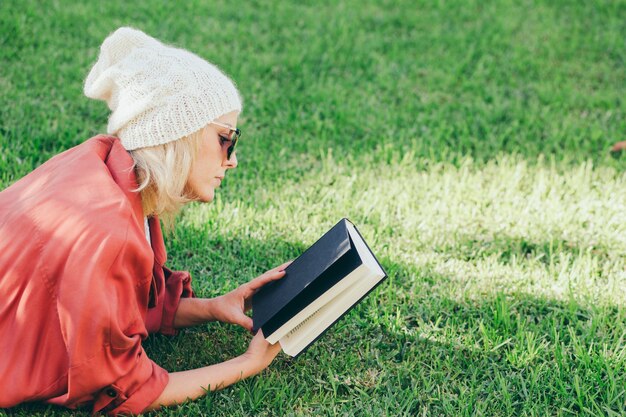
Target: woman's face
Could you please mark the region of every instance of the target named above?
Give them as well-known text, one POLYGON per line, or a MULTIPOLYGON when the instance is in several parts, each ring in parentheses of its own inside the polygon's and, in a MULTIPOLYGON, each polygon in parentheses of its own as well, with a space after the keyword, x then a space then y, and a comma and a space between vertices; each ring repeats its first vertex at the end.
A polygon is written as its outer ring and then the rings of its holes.
MULTIPOLYGON (((227 154, 226 149, 222 144, 220 136, 228 138, 230 133, 228 129, 211 123, 203 130, 201 142, 198 154, 189 176, 187 183, 187 190, 192 193, 196 200, 205 202, 209 202, 213 200, 215 195, 215 189, 219 187, 228 169, 237 168, 237 163, 236 150, 232 154, 230 160, 227 159, 227 154)), ((215 119, 216 122, 236 128, 238 112, 232 112, 215 119)))

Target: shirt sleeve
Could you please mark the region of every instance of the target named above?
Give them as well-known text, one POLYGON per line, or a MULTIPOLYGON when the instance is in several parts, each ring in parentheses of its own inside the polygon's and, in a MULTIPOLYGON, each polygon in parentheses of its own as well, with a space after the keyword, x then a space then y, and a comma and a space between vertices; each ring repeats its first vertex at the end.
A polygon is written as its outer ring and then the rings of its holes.
POLYGON ((174 319, 181 298, 194 296, 191 286, 191 278, 189 273, 185 271, 173 271, 168 268, 163 266, 155 265, 151 286, 150 303, 146 319, 146 327, 149 333, 159 332, 166 335, 174 335, 178 332, 174 327, 174 319))
POLYGON ((191 277, 188 271, 173 271, 166 267, 163 267, 163 271, 165 280, 165 295, 163 305, 160 332, 167 335, 175 335, 177 332, 174 326, 174 319, 181 298, 185 298, 194 297, 193 291, 191 285, 191 277))
MULTIPOLYGON (((96 393, 94 400, 93 413, 104 413, 109 416, 126 415, 135 415, 142 412, 158 398, 165 388, 169 380, 168 373, 148 358, 143 349, 139 348, 134 359, 132 356, 134 352, 129 352, 135 362, 129 372, 111 384, 106 386, 96 393)), ((119 362, 120 358, 115 359, 119 362)))

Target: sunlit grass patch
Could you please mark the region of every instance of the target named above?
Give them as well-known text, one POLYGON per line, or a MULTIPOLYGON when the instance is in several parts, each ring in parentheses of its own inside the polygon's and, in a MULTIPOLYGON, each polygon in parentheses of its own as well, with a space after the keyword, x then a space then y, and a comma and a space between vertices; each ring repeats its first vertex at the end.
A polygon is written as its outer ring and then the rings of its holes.
POLYGON ((524 293, 562 300, 573 297, 584 303, 624 303, 626 295, 626 227, 621 214, 626 208, 625 175, 612 168, 593 168, 591 162, 562 166, 540 160, 530 163, 522 157, 502 156, 486 164, 475 164, 468 158, 458 166, 447 163, 430 163, 406 158, 392 165, 361 161, 346 165, 330 156, 301 180, 259 185, 244 180, 243 190, 250 186, 251 199, 249 203, 234 199, 228 203, 221 199, 214 205, 195 206, 186 211, 183 223, 203 231, 209 237, 214 234, 232 235, 234 239, 277 240, 312 243, 325 229, 344 216, 352 219, 381 258, 394 260, 442 278, 434 287, 461 296, 478 296, 492 292, 524 293))

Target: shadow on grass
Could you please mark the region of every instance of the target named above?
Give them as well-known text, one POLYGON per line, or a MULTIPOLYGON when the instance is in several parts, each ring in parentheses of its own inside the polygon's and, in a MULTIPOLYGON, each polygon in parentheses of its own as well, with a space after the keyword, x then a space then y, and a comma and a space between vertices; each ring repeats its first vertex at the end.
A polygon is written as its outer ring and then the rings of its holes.
MULTIPOLYGON (((448 409, 483 409, 488 412, 520 413, 539 409, 547 413, 555 413, 565 409, 577 412, 602 409, 623 412, 625 407, 619 400, 625 389, 625 351, 622 345, 624 311, 619 306, 583 307, 572 300, 566 302, 519 294, 493 294, 474 300, 457 300, 449 295, 431 291, 431 282, 455 277, 435 276, 412 265, 398 263, 389 258, 381 258, 381 262, 391 277, 296 361, 282 355, 272 366, 286 385, 299 378, 314 391, 328 389, 340 404, 358 398, 360 402, 375 401, 383 389, 393 393, 394 403, 408 414, 428 409, 444 413, 448 409), (360 369, 370 372, 369 377, 358 374, 360 369), (329 371, 336 380, 328 383, 329 371)), ((221 251, 231 254, 241 251, 266 254, 268 258, 284 256, 291 259, 307 248, 303 243, 280 240, 258 240, 243 236, 212 236, 209 243, 220 242, 221 251)), ((245 333, 229 326, 213 326, 212 346, 219 352, 209 354, 212 363, 244 352, 248 338, 245 333)), ((497 240, 489 249, 494 253, 547 256, 564 243, 530 242, 503 238, 497 240)), ((177 348, 188 350, 182 357, 191 357, 206 336, 202 330, 183 335, 192 339, 177 348)), ((199 230, 187 230, 177 244, 180 248, 195 244, 192 238, 199 230)), ((579 255, 584 249, 569 246, 572 255, 579 255)), ((195 366, 207 364, 205 355, 195 366)), ((196 285, 205 286, 196 279, 196 285)))
MULTIPOLYGON (((340 321, 296 361, 282 354, 258 380, 269 378, 274 386, 304 386, 308 388, 297 398, 287 399, 286 408, 298 401, 308 404, 315 410, 352 413, 356 407, 364 413, 384 413, 396 415, 413 415, 426 412, 441 415, 549 414, 612 411, 619 414, 626 413, 623 396, 626 389, 626 350, 623 346, 625 312, 618 306, 584 308, 574 302, 565 302, 527 295, 493 294, 477 299, 458 300, 450 295, 437 292, 432 280, 451 280, 455 277, 434 276, 414 265, 398 263, 383 257, 380 262, 389 274, 389 279, 340 321)), ((194 275, 194 287, 200 296, 210 296, 230 290, 283 260, 296 257, 308 245, 279 239, 260 240, 246 236, 225 236, 190 227, 182 227, 170 246, 171 264, 188 267, 194 275)), ((181 331, 176 338, 153 334, 144 344, 147 354, 169 372, 190 369, 224 361, 245 352, 251 336, 243 329, 218 322, 181 331)), ((244 402, 240 398, 256 386, 253 378, 235 385, 212 399, 212 407, 225 413, 225 398, 244 402)), ((28 404, 5 411, 9 415, 89 415, 38 404, 28 404)), ((256 406, 269 412, 275 407, 269 395, 256 406)))

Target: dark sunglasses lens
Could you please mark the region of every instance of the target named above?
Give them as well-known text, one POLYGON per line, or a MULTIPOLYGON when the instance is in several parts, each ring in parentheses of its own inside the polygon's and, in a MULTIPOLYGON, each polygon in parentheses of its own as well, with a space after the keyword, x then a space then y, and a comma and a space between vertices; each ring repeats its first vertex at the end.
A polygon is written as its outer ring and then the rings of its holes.
POLYGON ((237 130, 232 132, 231 139, 231 143, 229 147, 227 149, 227 158, 229 161, 234 151, 240 135, 240 132, 241 131, 237 130))

